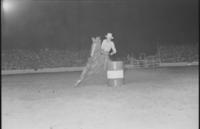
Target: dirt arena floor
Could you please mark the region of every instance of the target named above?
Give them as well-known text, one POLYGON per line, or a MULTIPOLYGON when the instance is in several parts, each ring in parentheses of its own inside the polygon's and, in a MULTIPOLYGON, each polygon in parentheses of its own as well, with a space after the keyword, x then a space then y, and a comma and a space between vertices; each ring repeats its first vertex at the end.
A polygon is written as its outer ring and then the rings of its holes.
POLYGON ((125 70, 125 85, 120 87, 109 87, 105 84, 105 80, 100 77, 93 77, 92 81, 84 84, 80 87, 76 88, 73 87, 74 82, 79 78, 79 72, 71 72, 36 74, 12 75, 2 76, 2 129, 198 129, 198 97, 199 93, 198 76, 198 67, 173 67, 175 68, 145 69, 125 70))

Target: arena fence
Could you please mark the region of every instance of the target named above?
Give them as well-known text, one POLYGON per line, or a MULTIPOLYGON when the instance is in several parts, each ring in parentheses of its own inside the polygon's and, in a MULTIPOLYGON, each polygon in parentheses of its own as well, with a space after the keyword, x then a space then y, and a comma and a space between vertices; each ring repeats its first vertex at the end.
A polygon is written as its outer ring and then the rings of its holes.
MULTIPOLYGON (((7 75, 22 74, 39 73, 46 73, 63 72, 78 72, 82 71, 84 67, 62 67, 58 68, 46 68, 35 70, 31 69, 21 70, 3 70, 1 71, 1 75, 7 75)), ((153 68, 166 67, 183 66, 198 66, 199 64, 199 62, 190 62, 192 63, 184 62, 181 62, 177 63, 161 63, 160 62, 159 67, 155 67, 153 68)), ((128 65, 124 65, 124 68, 127 69, 132 69, 145 68, 146 67, 143 67, 145 65, 140 66, 136 65, 131 65, 132 64, 128 65)), ((146 69, 147 68, 148 68, 147 66, 146 69)))
POLYGON ((132 58, 130 61, 130 64, 134 66, 132 67, 139 68, 153 68, 161 66, 160 65, 160 59, 156 56, 146 56, 148 57, 144 57, 144 59, 136 59, 132 58))

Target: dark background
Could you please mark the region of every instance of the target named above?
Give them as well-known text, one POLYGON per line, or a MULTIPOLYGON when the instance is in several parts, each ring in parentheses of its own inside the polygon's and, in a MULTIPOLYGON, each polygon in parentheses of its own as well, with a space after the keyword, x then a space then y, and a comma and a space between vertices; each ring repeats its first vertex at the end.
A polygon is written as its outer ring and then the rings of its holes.
POLYGON ((92 36, 99 36, 103 39, 107 32, 112 32, 114 37, 114 41, 119 52, 131 53, 130 52, 138 53, 143 52, 150 53, 154 53, 158 44, 192 44, 198 42, 198 31, 199 27, 198 20, 198 0, 121 0, 80 0, 82 1, 74 0, 28 0, 24 1, 20 0, 15 0, 15 9, 8 11, 2 11, 2 45, 2 49, 21 48, 29 49, 48 48, 68 49, 73 50, 87 49, 90 48, 92 36))

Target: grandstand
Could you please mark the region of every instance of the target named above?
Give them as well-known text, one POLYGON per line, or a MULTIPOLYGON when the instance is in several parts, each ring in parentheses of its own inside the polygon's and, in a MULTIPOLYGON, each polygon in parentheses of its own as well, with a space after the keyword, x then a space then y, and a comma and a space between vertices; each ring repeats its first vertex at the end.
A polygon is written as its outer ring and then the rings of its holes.
MULTIPOLYGON (((67 50, 49 49, 42 49, 35 51, 19 49, 14 49, 10 50, 3 50, 2 53, 2 66, 1 68, 3 71, 8 70, 18 70, 33 69, 35 70, 47 68, 74 67, 83 67, 86 63, 87 59, 89 55, 89 51, 88 50, 84 50, 77 52, 79 53, 67 50)), ((132 65, 136 67, 156 67, 160 65, 160 63, 187 63, 198 62, 199 60, 198 51, 198 47, 194 45, 182 45, 172 46, 168 45, 168 46, 164 45, 166 46, 160 46, 159 49, 159 54, 153 55, 145 55, 145 53, 143 53, 142 57, 132 57, 134 56, 120 57, 119 59, 124 61, 124 63, 128 65, 132 65)))

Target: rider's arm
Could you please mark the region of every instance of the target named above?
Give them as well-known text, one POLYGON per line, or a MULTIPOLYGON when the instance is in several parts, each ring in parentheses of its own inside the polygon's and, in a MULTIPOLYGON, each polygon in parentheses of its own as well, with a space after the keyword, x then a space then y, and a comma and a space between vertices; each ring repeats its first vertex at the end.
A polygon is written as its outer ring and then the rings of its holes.
POLYGON ((116 54, 117 51, 116 50, 115 46, 113 42, 111 42, 111 47, 112 51, 111 55, 116 54))

